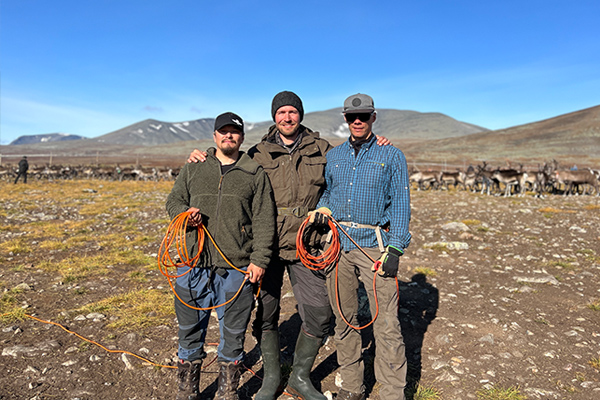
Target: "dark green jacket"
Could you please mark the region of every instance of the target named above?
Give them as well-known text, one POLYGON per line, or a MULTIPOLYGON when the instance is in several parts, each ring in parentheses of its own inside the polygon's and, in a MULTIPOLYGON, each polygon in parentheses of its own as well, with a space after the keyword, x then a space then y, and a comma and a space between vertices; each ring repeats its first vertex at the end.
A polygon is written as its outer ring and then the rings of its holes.
MULTIPOLYGON (((276 209, 274 204, 272 188, 264 169, 242 151, 236 166, 221 176, 221 162, 215 157, 215 148, 209 148, 206 163, 188 163, 183 166, 167 199, 166 208, 171 219, 193 207, 200 209, 203 222, 226 257, 238 268, 246 267, 251 263, 266 269, 273 254, 275 238, 275 221, 276 209)), ((206 237, 201 264, 206 267, 215 266, 225 268, 231 268, 214 248, 208 237, 206 237)), ((197 230, 189 227, 186 240, 188 251, 192 257, 198 252, 197 239, 197 230)))
POLYGON ((333 147, 325 140, 320 138, 318 132, 314 132, 301 125, 301 141, 290 155, 287 149, 276 143, 275 135, 280 134, 274 124, 258 144, 249 149, 248 154, 263 167, 269 177, 275 196, 276 204, 278 208, 277 225, 279 244, 279 256, 290 261, 296 259, 296 235, 309 210, 313 210, 317 204, 325 188, 324 172, 326 163, 326 153, 333 147))

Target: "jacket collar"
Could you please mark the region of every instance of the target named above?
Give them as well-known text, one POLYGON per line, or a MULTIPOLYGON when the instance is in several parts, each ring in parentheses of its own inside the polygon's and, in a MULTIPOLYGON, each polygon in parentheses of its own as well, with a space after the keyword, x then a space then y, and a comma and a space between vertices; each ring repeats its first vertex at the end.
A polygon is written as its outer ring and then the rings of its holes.
MULTIPOLYGON (((256 174, 259 168, 259 164, 250 158, 246 152, 240 151, 240 156, 237 162, 235 167, 243 170, 247 172, 252 174, 256 174)), ((214 162, 220 163, 218 159, 215 154, 216 154, 216 148, 211 147, 207 150, 208 156, 212 158, 214 162)))
MULTIPOLYGON (((281 151, 285 151, 287 154, 287 149, 277 143, 276 135, 280 135, 276 125, 272 125, 269 129, 268 133, 264 135, 260 142, 262 142, 269 145, 269 151, 273 152, 277 150, 281 151)), ((302 135, 302 139, 301 141, 295 150, 303 148, 315 142, 315 139, 319 138, 319 132, 314 132, 309 128, 301 124, 299 129, 300 131, 299 135, 302 135)))

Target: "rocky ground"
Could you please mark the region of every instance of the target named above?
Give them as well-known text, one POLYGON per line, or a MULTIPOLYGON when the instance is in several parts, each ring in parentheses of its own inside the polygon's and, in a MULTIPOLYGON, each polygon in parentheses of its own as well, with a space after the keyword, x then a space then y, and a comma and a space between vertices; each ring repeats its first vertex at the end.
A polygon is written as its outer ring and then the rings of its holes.
MULTIPOLYGON (((516 388, 527 399, 600 399, 600 198, 589 196, 510 197, 493 197, 461 191, 412 192, 412 243, 401 262, 401 305, 399 314, 405 338, 410 371, 410 383, 437 392, 437 397, 413 397, 418 398, 461 399, 482 398, 486 389, 516 388)), ((29 315, 58 324, 113 351, 126 350, 159 364, 172 366, 176 348, 176 327, 168 285, 156 267, 155 258, 167 222, 163 205, 172 183, 79 181, 50 183, 32 182, 25 186, 0 183, 0 287, 2 294, 0 332, 0 399, 174 399, 176 390, 174 369, 155 367, 130 355, 109 352, 53 325, 33 320, 29 315), (132 293, 138 297, 120 301, 116 308, 92 309, 83 306, 132 293), (134 303, 148 306, 123 314, 134 303)), ((299 322, 291 289, 286 280, 281 322, 284 375, 289 373, 299 322)), ((313 374, 316 385, 329 395, 337 393, 335 344, 330 338, 322 349, 313 374)), ((241 399, 250 399, 260 386, 261 360, 254 339, 248 334, 246 372, 242 375, 241 399)), ((378 399, 372 368, 373 344, 369 332, 365 332, 366 383, 369 399, 378 399)), ((204 398, 212 398, 216 389, 216 364, 207 365, 215 356, 211 345, 201 384, 204 398)), ((213 319, 208 341, 217 342, 219 333, 213 319)))

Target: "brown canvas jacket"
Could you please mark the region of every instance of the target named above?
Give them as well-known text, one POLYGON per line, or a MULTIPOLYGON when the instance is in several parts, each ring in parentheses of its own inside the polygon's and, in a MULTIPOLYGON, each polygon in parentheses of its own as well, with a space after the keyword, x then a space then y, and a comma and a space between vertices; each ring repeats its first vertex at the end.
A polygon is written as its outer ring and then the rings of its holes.
POLYGON ((325 140, 320 138, 318 132, 314 132, 301 125, 301 141, 291 154, 275 141, 275 135, 280 134, 274 124, 259 143, 249 150, 248 154, 263 167, 269 178, 274 192, 276 205, 278 209, 277 224, 277 230, 279 241, 280 257, 289 260, 296 259, 296 235, 308 212, 314 209, 324 190, 325 186, 324 172, 326 163, 326 153, 333 147, 325 140))

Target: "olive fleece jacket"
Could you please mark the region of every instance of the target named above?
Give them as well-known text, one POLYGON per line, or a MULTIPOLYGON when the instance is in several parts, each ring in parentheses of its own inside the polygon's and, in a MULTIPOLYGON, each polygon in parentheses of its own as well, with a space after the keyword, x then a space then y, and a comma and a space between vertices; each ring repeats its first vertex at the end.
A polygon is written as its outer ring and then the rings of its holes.
MULTIPOLYGON (((177 178, 166 203, 166 209, 171 219, 193 207, 198 208, 202 215, 202 221, 226 257, 238 268, 244 268, 251 263, 266 269, 272 257, 276 241, 276 211, 271 184, 263 168, 242 151, 234 167, 222 175, 220 162, 215 155, 216 148, 209 148, 206 163, 186 163, 177 178)), ((216 250, 208 237, 206 236, 199 267, 212 267, 231 268, 216 250)), ((187 248, 190 258, 198 253, 198 242, 197 229, 188 227, 186 238, 187 248)))

